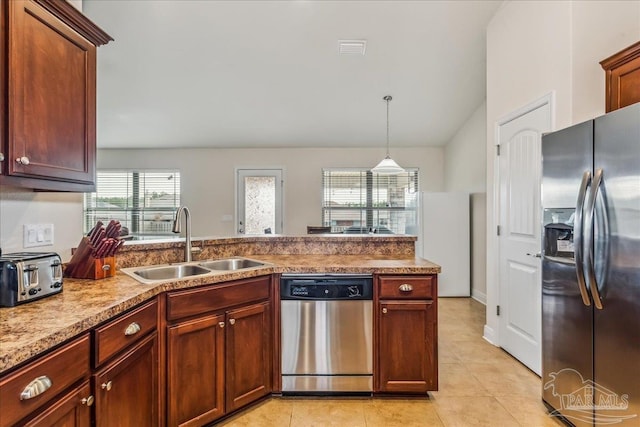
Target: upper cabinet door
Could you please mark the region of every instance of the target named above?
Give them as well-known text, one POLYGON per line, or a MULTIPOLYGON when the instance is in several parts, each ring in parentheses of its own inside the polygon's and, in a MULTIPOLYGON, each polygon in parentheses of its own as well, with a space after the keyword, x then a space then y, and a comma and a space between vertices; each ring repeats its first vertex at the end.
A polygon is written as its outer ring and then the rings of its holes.
POLYGON ((605 108, 607 113, 622 108, 640 101, 640 42, 638 42, 600 62, 601 65, 605 72, 605 108))
POLYGON ((10 1, 9 6, 9 70, 8 74, 9 108, 9 147, 8 170, 10 175, 59 180, 93 184, 95 180, 96 47, 38 4, 30 1, 10 1))

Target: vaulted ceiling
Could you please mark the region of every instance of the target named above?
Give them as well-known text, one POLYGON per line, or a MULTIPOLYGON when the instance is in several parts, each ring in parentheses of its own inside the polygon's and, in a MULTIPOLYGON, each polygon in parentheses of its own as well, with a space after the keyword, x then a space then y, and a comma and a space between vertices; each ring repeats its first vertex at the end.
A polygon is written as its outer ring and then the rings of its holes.
POLYGON ((390 94, 390 133, 392 146, 444 145, 485 99, 485 28, 502 1, 271 1, 157 0, 125 1, 84 0, 83 11, 116 40, 98 50, 98 148, 215 147, 368 147, 385 145, 386 108, 383 96, 390 94), (365 55, 339 55, 339 40, 367 40, 365 55))

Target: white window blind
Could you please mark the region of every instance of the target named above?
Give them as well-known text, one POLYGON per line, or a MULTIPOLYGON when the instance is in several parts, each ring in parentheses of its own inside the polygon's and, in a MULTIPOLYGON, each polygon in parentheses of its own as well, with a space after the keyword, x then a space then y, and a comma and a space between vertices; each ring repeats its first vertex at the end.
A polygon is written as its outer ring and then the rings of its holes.
POLYGON ((172 223, 175 213, 180 205, 180 172, 176 170, 126 170, 122 171, 112 170, 106 171, 97 171, 96 193, 86 193, 84 199, 84 230, 86 234, 95 224, 99 220, 106 224, 111 219, 119 220, 122 225, 135 238, 143 238, 160 237, 172 235, 172 223))
POLYGON ((417 215, 418 169, 407 169, 405 173, 397 175, 379 175, 365 169, 324 169, 322 181, 323 191, 322 218, 324 226, 331 226, 332 233, 378 233, 415 234, 417 229, 417 215))

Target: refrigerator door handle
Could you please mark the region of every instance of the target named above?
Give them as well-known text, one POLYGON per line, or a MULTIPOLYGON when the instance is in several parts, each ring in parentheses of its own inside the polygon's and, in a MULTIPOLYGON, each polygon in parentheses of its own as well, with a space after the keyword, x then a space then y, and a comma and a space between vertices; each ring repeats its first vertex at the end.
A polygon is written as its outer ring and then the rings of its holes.
POLYGON ((591 187, 591 192, 586 210, 585 225, 586 232, 585 235, 585 245, 587 248, 587 270, 589 281, 589 285, 594 304, 597 309, 602 309, 603 306, 598 287, 595 270, 594 255, 594 231, 595 211, 596 201, 599 189, 602 183, 603 173, 603 169, 597 169, 594 175, 591 187))
POLYGON ((576 208, 574 226, 574 248, 575 266, 578 284, 582 300, 585 306, 590 306, 591 302, 585 281, 584 270, 584 264, 583 260, 584 256, 583 249, 583 227, 584 221, 583 214, 585 199, 588 187, 591 182, 591 171, 585 171, 583 175, 579 190, 576 208))

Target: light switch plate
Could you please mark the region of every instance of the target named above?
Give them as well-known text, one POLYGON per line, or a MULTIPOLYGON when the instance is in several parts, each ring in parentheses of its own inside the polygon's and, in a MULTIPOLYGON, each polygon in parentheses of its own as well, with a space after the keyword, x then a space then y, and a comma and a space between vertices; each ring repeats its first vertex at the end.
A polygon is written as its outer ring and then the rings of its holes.
POLYGON ((47 246, 53 245, 54 239, 54 229, 53 224, 25 224, 23 227, 23 246, 26 248, 32 247, 47 246))

